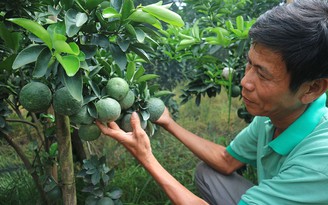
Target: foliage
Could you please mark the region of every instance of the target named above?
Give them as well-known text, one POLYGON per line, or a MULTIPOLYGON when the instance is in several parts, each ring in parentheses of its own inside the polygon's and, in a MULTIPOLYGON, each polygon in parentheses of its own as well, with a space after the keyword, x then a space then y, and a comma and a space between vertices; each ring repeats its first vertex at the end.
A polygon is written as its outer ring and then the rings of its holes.
POLYGON ((121 194, 122 196, 122 191, 119 189, 110 190, 110 186, 109 182, 113 179, 114 175, 114 170, 107 167, 106 163, 106 159, 104 156, 99 158, 99 160, 97 156, 93 155, 89 159, 85 159, 84 161, 82 170, 77 174, 77 177, 81 177, 85 183, 85 187, 82 190, 82 192, 90 193, 86 200, 86 204, 94 204, 98 201, 105 197, 109 197, 113 200, 113 204, 117 205, 122 204, 120 200, 121 194))
MULTIPOLYGON (((104 96, 103 90, 108 79, 117 76, 125 78, 134 89, 141 104, 157 91, 158 86, 148 87, 147 81, 156 78, 156 75, 146 74, 142 64, 151 60, 149 54, 153 51, 153 45, 147 42, 154 43, 160 36, 156 31, 145 24, 151 25, 156 28, 162 28, 160 20, 181 27, 184 23, 178 15, 166 8, 171 5, 152 4, 135 8, 131 0, 122 1, 122 6, 118 3, 99 1, 100 5, 82 1, 69 7, 69 2, 49 2, 51 7, 41 15, 31 16, 35 21, 24 18, 7 18, 8 21, 18 25, 30 32, 29 39, 33 42, 16 55, 15 53, 6 58, 8 65, 12 65, 14 71, 19 70, 27 81, 33 80, 44 81, 55 91, 63 86, 67 87, 75 99, 79 100, 83 99, 84 104, 88 106, 90 110, 94 109, 93 103, 104 96)), ((4 26, 3 33, 11 33, 15 31, 4 26)), ((19 38, 7 40, 19 42, 19 38)))
POLYGON ((250 41, 248 38, 248 32, 251 26, 259 15, 259 14, 280 3, 278 0, 256 1, 250 1, 222 0, 218 1, 208 0, 204 1, 186 0, 180 11, 187 20, 186 26, 181 28, 175 28, 168 26, 164 33, 163 46, 158 48, 157 52, 162 53, 156 60, 157 67, 152 66, 151 72, 154 72, 162 76, 159 80, 162 85, 169 88, 174 87, 177 83, 187 79, 189 83, 184 89, 184 93, 181 96, 183 104, 195 96, 196 105, 200 104, 202 96, 214 97, 221 92, 223 86, 230 97, 232 85, 240 86, 239 83, 243 75, 244 65, 246 60, 245 55, 249 47, 250 41), (234 71, 232 77, 227 79, 223 78, 222 72, 225 67, 232 68, 234 71))
POLYGON ((0 174, 0 180, 1 178, 0 187, 0 204, 3 205, 9 205, 20 204, 24 201, 25 204, 36 204, 39 200, 39 196, 36 189, 32 179, 27 171, 22 169, 22 168, 17 167, 19 168, 13 168, 13 170, 8 170, 8 172, 4 172, 0 174))

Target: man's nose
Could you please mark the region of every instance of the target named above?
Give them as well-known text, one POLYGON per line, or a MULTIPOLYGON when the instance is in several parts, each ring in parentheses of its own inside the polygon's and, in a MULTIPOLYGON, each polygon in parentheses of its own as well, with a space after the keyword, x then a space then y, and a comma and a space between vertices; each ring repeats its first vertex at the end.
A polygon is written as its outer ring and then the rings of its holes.
POLYGON ((254 73, 254 69, 250 69, 246 71, 245 70, 245 74, 241 81, 241 85, 243 88, 244 89, 248 91, 253 91, 255 87, 254 83, 254 79, 256 74, 254 73))

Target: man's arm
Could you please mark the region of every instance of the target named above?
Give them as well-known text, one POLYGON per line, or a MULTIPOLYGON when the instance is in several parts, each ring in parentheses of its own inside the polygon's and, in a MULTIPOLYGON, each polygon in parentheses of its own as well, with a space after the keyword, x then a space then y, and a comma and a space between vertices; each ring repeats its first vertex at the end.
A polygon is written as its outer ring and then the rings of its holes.
POLYGON ((203 200, 195 195, 186 188, 179 182, 170 174, 165 170, 153 155, 152 154, 146 163, 142 163, 146 170, 152 175, 155 180, 163 189, 172 202, 176 205, 207 205, 207 203, 203 200))
POLYGON ((96 122, 99 127, 104 134, 109 136, 113 138, 122 144, 143 166, 153 177, 156 181, 163 189, 167 195, 174 204, 181 205, 206 205, 207 203, 203 200, 195 195, 186 188, 181 184, 170 174, 163 168, 157 160, 152 153, 149 138, 145 132, 140 126, 140 121, 137 113, 133 113, 131 117, 131 125, 133 129, 133 132, 129 132, 127 133, 120 129, 118 125, 114 122, 111 122, 106 126, 99 122, 96 122))
POLYGON ((191 151, 199 158, 206 163, 221 173, 226 174, 230 174, 236 170, 244 165, 243 163, 234 158, 227 152, 225 147, 200 137, 192 133, 185 129, 177 123, 171 118, 167 108, 166 108, 163 114, 156 123, 160 125, 169 132, 173 135, 187 147, 191 151))

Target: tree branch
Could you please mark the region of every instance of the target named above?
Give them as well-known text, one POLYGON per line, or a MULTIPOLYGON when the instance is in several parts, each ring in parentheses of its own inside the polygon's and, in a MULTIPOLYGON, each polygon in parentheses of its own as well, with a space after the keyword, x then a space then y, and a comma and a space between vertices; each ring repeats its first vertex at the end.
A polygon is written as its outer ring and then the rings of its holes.
POLYGON ((24 153, 22 149, 15 143, 9 135, 1 131, 0 132, 4 138, 8 143, 11 147, 13 147, 16 152, 23 162, 27 170, 31 175, 34 180, 34 181, 39 192, 42 200, 43 202, 47 203, 47 201, 45 193, 39 179, 39 177, 33 168, 30 162, 27 157, 24 153))

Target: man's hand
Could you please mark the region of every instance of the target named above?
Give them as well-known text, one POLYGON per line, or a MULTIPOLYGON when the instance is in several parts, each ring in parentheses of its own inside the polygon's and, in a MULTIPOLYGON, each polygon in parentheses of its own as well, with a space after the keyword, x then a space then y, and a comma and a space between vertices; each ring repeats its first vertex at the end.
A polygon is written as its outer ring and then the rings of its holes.
POLYGON ((169 111, 168 110, 166 106, 163 113, 161 116, 155 123, 163 127, 164 128, 168 127, 168 126, 173 120, 170 115, 169 111))
POLYGON ((135 112, 133 112, 131 118, 131 125, 134 131, 130 132, 126 132, 121 129, 115 122, 109 122, 107 126, 98 121, 96 123, 101 130, 103 134, 104 134, 116 140, 120 143, 137 159, 142 163, 147 163, 148 159, 152 154, 149 137, 148 136, 145 131, 141 128, 140 124, 140 120, 138 114, 135 112))
MULTIPOLYGON (((167 172, 157 160, 152 153, 149 138, 145 131, 141 128, 138 114, 134 112, 131 117, 131 124, 133 131, 131 132, 126 132, 119 128, 119 126, 114 122, 109 122, 107 127, 99 121, 95 122, 104 134, 109 136, 121 143, 143 166, 153 177, 157 183, 161 186, 172 202, 174 204, 199 205, 208 204, 187 189, 174 178, 171 174, 167 172)), ((166 107, 164 112, 160 118, 156 123, 167 126, 174 120, 170 116, 166 107)))

